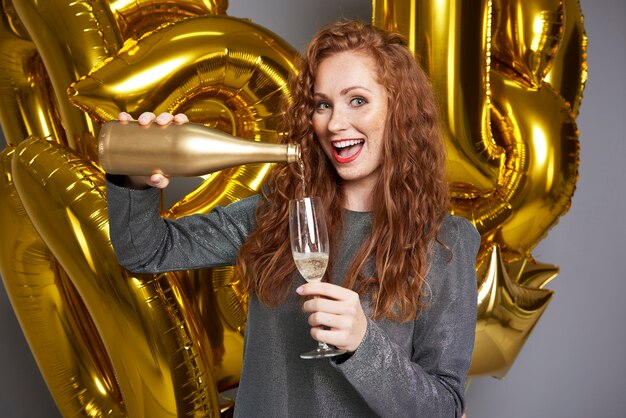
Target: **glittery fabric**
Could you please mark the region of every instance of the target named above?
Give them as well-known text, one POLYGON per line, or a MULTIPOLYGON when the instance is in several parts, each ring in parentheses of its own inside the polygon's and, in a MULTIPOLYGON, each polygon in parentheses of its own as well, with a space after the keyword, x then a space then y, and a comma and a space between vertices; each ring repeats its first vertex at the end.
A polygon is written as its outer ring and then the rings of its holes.
MULTIPOLYGON (((243 370, 237 395, 235 417, 460 417, 464 407, 464 384, 473 349, 476 318, 476 289, 475 258, 481 238, 471 224, 463 218, 447 216, 438 237, 449 249, 435 243, 428 279, 431 293, 428 306, 413 320, 405 323, 369 320, 365 338, 353 356, 336 360, 301 360, 299 354, 314 348, 316 343, 310 336, 308 322, 294 289, 305 281, 294 271, 291 296, 280 306, 269 310, 251 294, 246 328, 243 370)), ((108 183, 108 197, 111 239, 120 263, 133 272, 156 272, 233 264, 238 249, 255 226, 254 211, 260 197, 255 196, 213 211, 207 215, 194 215, 174 221, 159 218, 159 192, 155 190, 131 190, 108 183)), ((371 229, 371 214, 346 211, 339 252, 333 259, 332 281, 341 282, 353 256, 371 229)), ((361 299, 365 312, 370 312, 369 300, 361 299)))

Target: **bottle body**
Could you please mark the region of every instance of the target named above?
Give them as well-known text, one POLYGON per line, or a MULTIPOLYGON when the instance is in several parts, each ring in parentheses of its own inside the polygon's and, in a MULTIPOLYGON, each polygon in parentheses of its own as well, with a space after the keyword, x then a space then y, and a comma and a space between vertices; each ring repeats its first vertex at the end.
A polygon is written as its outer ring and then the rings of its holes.
POLYGON ((169 176, 188 177, 202 175, 227 168, 250 163, 293 162, 299 160, 299 147, 294 144, 277 144, 257 142, 234 137, 218 130, 194 123, 163 126, 154 123, 144 127, 136 122, 109 121, 101 127, 98 142, 99 161, 105 171, 111 174, 138 175, 149 175, 159 172, 169 176))

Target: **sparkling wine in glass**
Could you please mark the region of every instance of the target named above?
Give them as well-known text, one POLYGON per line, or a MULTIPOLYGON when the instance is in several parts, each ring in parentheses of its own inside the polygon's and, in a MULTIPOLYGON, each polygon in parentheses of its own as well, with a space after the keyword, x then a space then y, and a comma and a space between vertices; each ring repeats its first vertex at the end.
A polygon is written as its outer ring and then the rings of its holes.
MULTIPOLYGON (((292 253, 297 269, 307 282, 318 282, 322 280, 328 264, 329 252, 329 243, 323 208, 319 197, 305 197, 290 201, 289 212, 290 236, 292 253)), ((345 353, 345 350, 340 350, 322 342, 318 342, 318 347, 314 350, 301 354, 300 358, 307 359, 330 357, 345 353)))

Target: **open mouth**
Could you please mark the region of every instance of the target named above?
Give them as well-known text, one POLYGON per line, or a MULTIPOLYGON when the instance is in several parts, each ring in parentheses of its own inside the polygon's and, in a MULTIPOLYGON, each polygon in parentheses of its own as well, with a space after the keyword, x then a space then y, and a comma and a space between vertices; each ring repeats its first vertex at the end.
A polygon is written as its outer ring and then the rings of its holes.
POLYGON ((356 159, 359 155, 363 148, 363 145, 365 141, 364 139, 346 139, 331 142, 333 149, 334 156, 337 162, 342 163, 347 163, 352 161, 356 159))

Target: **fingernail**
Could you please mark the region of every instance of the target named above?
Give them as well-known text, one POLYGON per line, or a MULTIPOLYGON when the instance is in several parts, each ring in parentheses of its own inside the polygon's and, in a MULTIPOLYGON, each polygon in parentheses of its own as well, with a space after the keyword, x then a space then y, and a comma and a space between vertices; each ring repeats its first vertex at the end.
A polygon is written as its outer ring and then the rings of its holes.
POLYGON ((301 286, 297 288, 296 291, 298 294, 302 294, 304 291, 303 286, 301 286))

